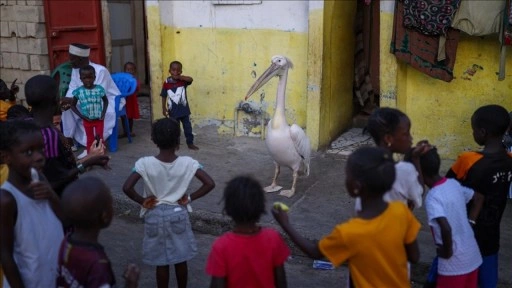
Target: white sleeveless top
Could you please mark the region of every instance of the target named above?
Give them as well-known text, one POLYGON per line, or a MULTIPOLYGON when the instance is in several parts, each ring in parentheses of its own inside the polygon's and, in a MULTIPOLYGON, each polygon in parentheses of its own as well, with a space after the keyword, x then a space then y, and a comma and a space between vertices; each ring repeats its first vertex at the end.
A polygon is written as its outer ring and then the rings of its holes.
MULTIPOLYGON (((64 236, 61 223, 52 210, 48 200, 34 200, 26 196, 9 182, 5 182, 1 188, 10 192, 16 200, 17 208, 17 217, 14 229, 14 245, 13 254, 24 284, 27 288, 39 287, 43 288, 56 287, 56 282, 58 262, 58 253, 60 244, 64 236)), ((11 287, 7 281, 4 274, 4 288, 11 287)))

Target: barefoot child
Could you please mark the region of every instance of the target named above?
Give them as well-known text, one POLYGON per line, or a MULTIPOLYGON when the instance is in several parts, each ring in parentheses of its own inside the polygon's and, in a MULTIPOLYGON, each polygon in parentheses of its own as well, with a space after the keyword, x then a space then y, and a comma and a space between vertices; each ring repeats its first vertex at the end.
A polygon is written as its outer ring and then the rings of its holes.
POLYGON ((395 177, 394 163, 389 152, 381 148, 369 147, 364 147, 358 149, 349 156, 346 166, 346 188, 350 196, 361 198, 361 210, 351 219, 336 226, 330 235, 325 236, 318 242, 307 240, 296 231, 289 221, 287 213, 277 207, 273 208, 272 213, 274 217, 295 244, 310 257, 314 259, 326 258, 336 266, 348 261, 350 273, 356 287, 410 287, 408 276, 407 260, 415 264, 419 259, 419 250, 416 238, 420 228, 420 224, 413 215, 406 205, 398 201, 387 202, 383 200, 384 193, 390 189, 395 177))
POLYGON ((425 200, 425 206, 429 222, 437 249, 437 287, 456 287, 477 288, 478 268, 483 261, 471 227, 467 217, 466 205, 474 196, 474 190, 461 186, 456 180, 446 178, 439 175, 441 160, 435 148, 422 155, 420 161, 425 183, 430 189, 425 200))
POLYGON ((210 288, 233 287, 274 287, 281 288, 287 286, 284 264, 290 254, 289 249, 278 232, 273 229, 259 226, 258 221, 265 212, 265 194, 260 184, 252 178, 244 176, 240 176, 231 180, 227 185, 224 191, 224 212, 233 219, 235 225, 231 232, 227 232, 215 241, 207 261, 206 272, 212 276, 210 288))
POLYGON ((39 127, 31 121, 13 120, 2 124, 0 130, 0 154, 2 161, 8 165, 9 171, 8 180, 2 186, 0 190, 0 247, 1 263, 5 277, 3 283, 5 287, 56 287, 57 263, 58 247, 54 244, 62 241, 63 233, 61 223, 57 217, 58 211, 58 198, 49 184, 37 170, 41 170, 45 163, 43 138, 39 127))
MULTIPOLYGON (((72 183, 64 190, 61 200, 63 215, 74 227, 74 232, 66 236, 61 242, 59 251, 57 287, 114 287, 116 281, 112 269, 110 261, 98 239, 101 230, 109 226, 113 217, 113 200, 108 187, 103 181, 94 177, 85 177, 72 183)), ((124 275, 126 280, 125 287, 138 287, 139 268, 129 264, 124 275)))
POLYGON ((128 197, 142 206, 141 215, 145 222, 145 233, 143 241, 143 262, 149 265, 156 266, 156 278, 158 287, 169 287, 169 265, 174 265, 178 287, 183 288, 187 286, 188 276, 187 262, 197 254, 197 247, 187 210, 189 203, 209 193, 215 186, 214 182, 197 161, 187 156, 178 156, 174 153, 179 149, 180 137, 179 123, 171 118, 158 119, 153 125, 151 135, 152 141, 159 147, 159 153, 155 156, 141 157, 135 164, 133 171, 123 185, 123 191, 128 197), (189 195, 186 194, 190 181, 195 177, 203 184, 197 190, 189 195), (142 177, 144 181, 144 194, 140 195, 134 188, 136 184, 142 177))

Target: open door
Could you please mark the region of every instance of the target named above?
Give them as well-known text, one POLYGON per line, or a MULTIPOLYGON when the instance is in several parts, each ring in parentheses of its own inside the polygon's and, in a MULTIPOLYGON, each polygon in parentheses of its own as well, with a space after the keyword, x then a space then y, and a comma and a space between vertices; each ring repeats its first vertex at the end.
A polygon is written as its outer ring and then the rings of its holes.
POLYGON ((105 66, 105 55, 101 9, 101 2, 96 0, 92 1, 76 0, 67 0, 65 1, 44 1, 44 7, 48 40, 48 47, 51 69, 68 60, 68 50, 69 44, 77 42, 85 44, 91 47, 91 54, 90 59, 94 62, 105 66))

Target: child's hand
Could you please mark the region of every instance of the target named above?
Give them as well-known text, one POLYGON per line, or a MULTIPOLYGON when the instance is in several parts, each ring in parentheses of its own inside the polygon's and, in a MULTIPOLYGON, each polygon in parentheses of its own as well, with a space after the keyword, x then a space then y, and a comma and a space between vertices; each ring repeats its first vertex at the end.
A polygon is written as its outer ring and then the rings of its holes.
POLYGON ((103 141, 95 139, 92 144, 89 148, 89 151, 88 155, 95 156, 104 155, 106 147, 105 146, 102 142, 103 141))
POLYGON ((138 266, 134 264, 128 264, 123 274, 123 278, 125 279, 125 287, 127 288, 138 287, 138 282, 140 275, 140 270, 138 266))
POLYGON ((145 198, 142 204, 143 208, 150 209, 154 208, 158 202, 157 198, 154 196, 150 196, 145 198))
POLYGON ((163 109, 162 113, 164 117, 168 117, 168 111, 165 109, 163 109))
POLYGON ((29 194, 34 200, 42 200, 47 199, 49 200, 57 196, 51 187, 51 186, 48 182, 44 181, 37 181, 31 183, 28 188, 29 194))
POLYGON ((60 99, 60 107, 62 111, 66 111, 66 110, 70 109, 73 101, 73 98, 65 97, 60 99))
POLYGON ((271 211, 274 218, 281 226, 284 226, 289 224, 288 213, 284 211, 280 205, 274 205, 271 211))
POLYGON ((184 206, 190 203, 192 201, 189 201, 189 196, 188 194, 184 194, 177 202, 179 203, 177 204, 184 206))
POLYGON ((16 83, 17 79, 15 79, 12 83, 10 88, 10 92, 12 97, 15 97, 16 95, 19 91, 20 90, 18 85, 16 85, 16 83))
POLYGON ((104 155, 100 155, 96 156, 93 156, 84 161, 84 163, 82 163, 88 167, 95 165, 100 166, 102 166, 104 169, 109 170, 111 169, 108 163, 110 159, 110 156, 104 155))
POLYGON ((419 142, 418 142, 416 146, 413 149, 411 155, 412 159, 418 159, 424 154, 433 148, 433 146, 429 144, 428 140, 423 140, 419 142))

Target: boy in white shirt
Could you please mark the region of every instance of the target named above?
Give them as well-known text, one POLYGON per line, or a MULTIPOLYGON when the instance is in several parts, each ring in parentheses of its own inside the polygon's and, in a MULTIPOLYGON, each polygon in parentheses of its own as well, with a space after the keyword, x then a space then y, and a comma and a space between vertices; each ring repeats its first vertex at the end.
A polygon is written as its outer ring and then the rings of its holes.
POLYGON ((432 230, 435 243, 437 245, 438 265, 437 287, 477 287, 478 279, 478 268, 483 261, 467 215, 466 205, 473 197, 474 191, 466 187, 461 186, 456 180, 443 177, 439 175, 440 159, 437 149, 433 148, 420 157, 420 161, 424 182, 430 189, 425 199, 425 203, 429 224, 432 230))

